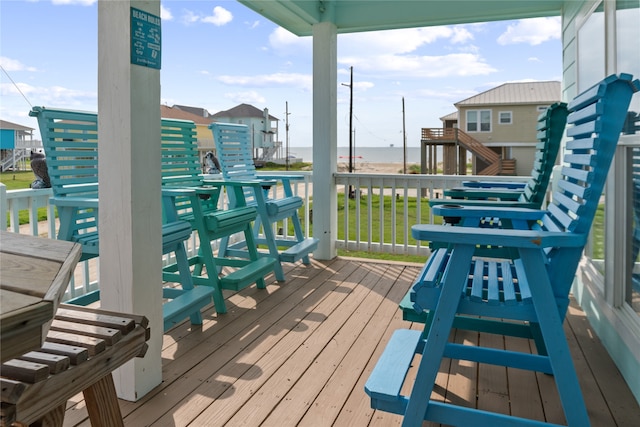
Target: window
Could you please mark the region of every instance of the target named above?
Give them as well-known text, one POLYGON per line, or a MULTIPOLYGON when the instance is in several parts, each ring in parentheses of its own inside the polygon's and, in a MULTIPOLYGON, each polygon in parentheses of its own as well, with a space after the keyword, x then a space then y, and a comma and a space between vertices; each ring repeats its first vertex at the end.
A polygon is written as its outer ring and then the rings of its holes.
POLYGON ((467 132, 491 132, 491 110, 469 110, 466 114, 466 127, 467 132))
POLYGON ((499 123, 502 124, 511 124, 512 122, 512 113, 511 111, 508 111, 504 112, 499 112, 499 123))

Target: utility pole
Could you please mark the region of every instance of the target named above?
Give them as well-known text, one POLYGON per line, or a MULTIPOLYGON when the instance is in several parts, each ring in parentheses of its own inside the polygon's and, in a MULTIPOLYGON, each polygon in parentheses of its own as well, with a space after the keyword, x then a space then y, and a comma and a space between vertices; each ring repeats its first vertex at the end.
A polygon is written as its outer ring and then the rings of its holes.
POLYGON ((350 68, 350 82, 349 86, 350 90, 350 107, 349 128, 349 173, 353 172, 353 127, 352 123, 353 117, 353 65, 350 68))
POLYGON ((285 126, 286 136, 285 145, 286 143, 285 152, 285 161, 286 169, 288 172, 289 168, 289 124, 288 117, 289 119, 288 105, 288 101, 286 101, 285 122, 286 122, 285 126))
POLYGON ((406 135, 405 114, 405 104, 404 97, 402 97, 402 106, 403 128, 403 173, 406 174, 407 172, 407 144, 406 135))
MULTIPOLYGON (((354 172, 353 171, 353 160, 354 156, 353 149, 353 126, 352 122, 353 118, 353 65, 350 68, 350 83, 348 84, 342 83, 342 85, 350 88, 350 101, 349 124, 349 164, 348 168, 350 173, 354 172)), ((351 186, 349 186, 348 194, 349 198, 354 198, 354 194, 351 186)))

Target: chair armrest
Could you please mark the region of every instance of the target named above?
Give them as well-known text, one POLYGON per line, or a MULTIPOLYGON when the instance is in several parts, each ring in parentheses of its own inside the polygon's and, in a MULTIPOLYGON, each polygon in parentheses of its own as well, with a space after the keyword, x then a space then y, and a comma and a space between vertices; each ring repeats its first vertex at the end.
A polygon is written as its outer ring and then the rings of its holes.
POLYGON ((165 197, 186 197, 190 196, 194 194, 194 189, 188 188, 168 188, 164 187, 166 188, 162 188, 162 196, 165 197))
POLYGON ((456 188, 444 191, 444 195, 453 198, 479 200, 493 198, 501 200, 511 200, 516 201, 523 194, 523 190, 516 190, 497 188, 488 188, 484 189, 480 188, 475 189, 467 188, 456 188))
POLYGON ((586 234, 529 230, 512 230, 465 227, 452 227, 423 224, 418 224, 411 227, 413 239, 424 241, 434 241, 452 244, 501 246, 502 247, 537 249, 552 247, 582 247, 586 242, 586 234))
POLYGON ((432 212, 436 215, 447 217, 473 218, 494 217, 505 219, 528 220, 532 221, 539 220, 546 214, 546 211, 534 209, 514 207, 509 207, 489 206, 485 207, 477 206, 462 206, 454 203, 437 205, 432 208, 432 212))
POLYGON ((514 201, 492 200, 475 200, 453 199, 435 199, 429 200, 429 204, 432 208, 438 205, 451 204, 466 206, 471 206, 484 207, 487 209, 494 207, 525 208, 536 209, 536 204, 531 202, 514 201))
POLYGON ((277 181, 290 180, 288 181, 297 180, 304 180, 304 175, 266 175, 260 174, 259 173, 258 178, 266 180, 273 180, 277 181))
POLYGON ((462 188, 497 188, 516 190, 523 190, 526 185, 526 182, 513 182, 491 181, 462 181, 462 188))
POLYGON ((71 207, 84 208, 88 209, 91 208, 98 209, 98 198, 72 197, 52 197, 50 200, 52 204, 62 207, 71 207))

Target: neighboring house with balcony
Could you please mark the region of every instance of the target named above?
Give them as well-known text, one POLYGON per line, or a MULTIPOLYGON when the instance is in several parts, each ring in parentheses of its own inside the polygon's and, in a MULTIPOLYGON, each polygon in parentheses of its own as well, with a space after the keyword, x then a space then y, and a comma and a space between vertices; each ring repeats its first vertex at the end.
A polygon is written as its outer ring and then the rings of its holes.
POLYGON ((228 110, 218 112, 212 116, 213 121, 229 123, 244 124, 248 126, 251 134, 251 138, 254 150, 254 158, 264 161, 270 160, 277 156, 281 143, 278 139, 278 125, 279 119, 269 114, 268 108, 261 110, 251 105, 243 103, 228 110))
MULTIPOLYGON (((504 159, 515 159, 515 175, 529 175, 533 164, 535 153, 537 116, 551 104, 561 100, 561 83, 557 81, 506 83, 454 104, 458 112, 459 128, 494 151, 504 159)), ((481 170, 488 165, 480 159, 476 158, 474 162, 474 172, 481 170)))
POLYGON ((33 140, 33 128, 10 122, 4 120, 0 120, 0 171, 4 171, 9 169, 16 170, 25 159, 29 158, 31 149, 35 149, 42 148, 41 141, 33 140))
MULTIPOLYGON (((537 116, 551 104, 561 100, 561 83, 557 81, 529 82, 507 83, 455 103, 457 111, 441 118, 444 130, 422 129, 422 143, 428 145, 443 145, 443 173, 448 174, 466 174, 467 151, 472 153, 473 174, 498 175, 528 175, 534 162, 535 153, 537 116)), ((431 163, 439 163, 430 158, 431 163)))

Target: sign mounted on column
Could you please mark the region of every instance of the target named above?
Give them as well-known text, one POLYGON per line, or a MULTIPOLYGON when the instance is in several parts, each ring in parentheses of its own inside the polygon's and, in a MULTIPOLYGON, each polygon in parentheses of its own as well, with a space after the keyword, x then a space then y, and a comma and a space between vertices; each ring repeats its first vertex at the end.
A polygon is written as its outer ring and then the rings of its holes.
POLYGON ((157 16, 136 8, 131 7, 131 63, 135 65, 139 65, 157 69, 161 69, 161 18, 157 16))

